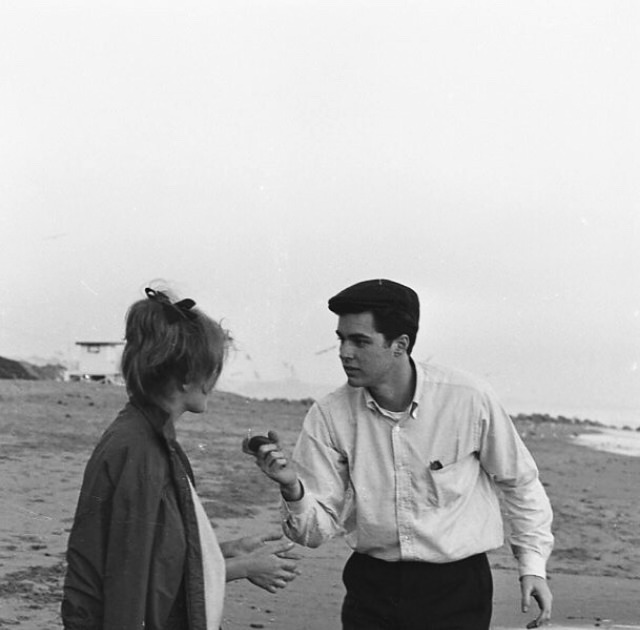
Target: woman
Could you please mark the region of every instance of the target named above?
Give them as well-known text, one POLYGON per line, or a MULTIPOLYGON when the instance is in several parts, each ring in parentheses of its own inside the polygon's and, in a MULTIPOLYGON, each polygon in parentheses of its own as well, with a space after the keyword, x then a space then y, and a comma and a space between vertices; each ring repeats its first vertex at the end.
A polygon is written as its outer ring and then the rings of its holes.
POLYGON ((185 412, 200 413, 206 411, 208 395, 217 381, 227 354, 229 337, 219 324, 197 309, 192 299, 172 302, 166 293, 146 288, 146 298, 134 303, 127 313, 122 369, 130 400, 102 436, 87 465, 68 546, 67 565, 61 616, 66 630, 216 630, 221 624, 225 581, 244 578, 271 592, 283 587, 296 576, 295 557, 290 554, 292 543, 283 542, 279 534, 244 538, 220 545, 196 493, 192 469, 184 452, 176 440, 175 424, 185 412))

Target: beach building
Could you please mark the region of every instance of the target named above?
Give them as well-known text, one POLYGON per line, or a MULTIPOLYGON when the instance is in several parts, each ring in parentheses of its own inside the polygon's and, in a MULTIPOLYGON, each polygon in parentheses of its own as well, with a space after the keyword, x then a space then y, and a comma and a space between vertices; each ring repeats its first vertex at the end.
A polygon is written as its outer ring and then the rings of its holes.
POLYGON ((117 384, 123 383, 120 367, 120 363, 124 342, 90 341, 76 341, 79 354, 77 362, 77 369, 69 371, 68 376, 70 380, 87 380, 117 384))

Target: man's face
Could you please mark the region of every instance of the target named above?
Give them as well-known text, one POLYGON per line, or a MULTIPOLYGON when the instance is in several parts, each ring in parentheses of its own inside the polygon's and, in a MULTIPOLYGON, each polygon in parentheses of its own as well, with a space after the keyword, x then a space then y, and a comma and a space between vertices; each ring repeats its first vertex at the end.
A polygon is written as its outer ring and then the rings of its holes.
POLYGON ((372 312, 364 312, 355 314, 347 314, 339 316, 338 327, 336 333, 340 342, 339 355, 350 386, 363 387, 373 388, 385 382, 395 367, 392 344, 388 344, 383 335, 376 331, 372 312))

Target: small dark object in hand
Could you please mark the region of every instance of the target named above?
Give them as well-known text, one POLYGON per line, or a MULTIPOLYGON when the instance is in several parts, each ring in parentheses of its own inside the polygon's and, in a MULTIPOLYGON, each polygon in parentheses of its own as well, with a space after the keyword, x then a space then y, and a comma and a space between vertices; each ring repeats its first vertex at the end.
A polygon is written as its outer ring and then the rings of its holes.
POLYGON ((271 444, 272 440, 265 436, 261 435, 257 435, 250 438, 247 445, 248 449, 253 453, 257 453, 260 447, 265 444, 271 444))

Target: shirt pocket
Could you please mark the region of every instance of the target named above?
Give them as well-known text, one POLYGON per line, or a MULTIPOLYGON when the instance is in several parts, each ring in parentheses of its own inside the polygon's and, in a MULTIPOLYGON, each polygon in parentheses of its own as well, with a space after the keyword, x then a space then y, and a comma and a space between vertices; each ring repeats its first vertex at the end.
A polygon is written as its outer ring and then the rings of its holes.
POLYGON ((429 487, 428 500, 430 505, 438 508, 449 506, 456 502, 473 490, 479 471, 479 462, 475 451, 439 469, 427 468, 427 479, 429 487))

